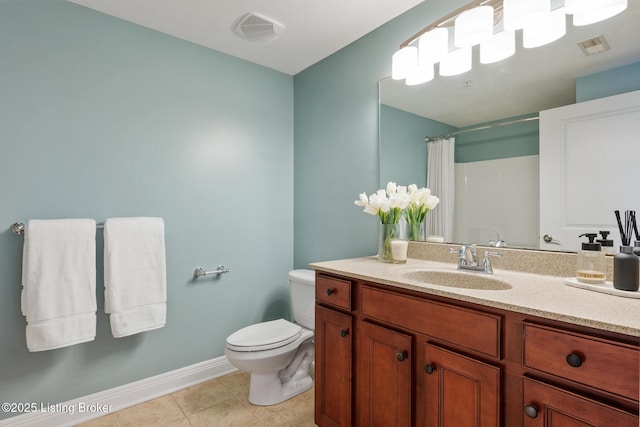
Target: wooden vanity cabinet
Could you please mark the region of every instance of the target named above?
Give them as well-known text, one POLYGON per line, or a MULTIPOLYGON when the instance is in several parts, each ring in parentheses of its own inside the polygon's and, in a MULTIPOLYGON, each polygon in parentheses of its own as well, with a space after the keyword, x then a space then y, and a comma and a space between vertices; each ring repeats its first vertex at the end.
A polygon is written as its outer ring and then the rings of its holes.
MULTIPOLYGON (((499 360, 501 353, 501 316, 457 306, 374 286, 364 284, 359 287, 359 312, 364 320, 362 330, 367 322, 380 322, 380 329, 394 329, 396 334, 402 333, 407 337, 404 345, 409 346, 412 336, 416 346, 415 356, 407 351, 407 356, 415 359, 415 388, 411 387, 411 381, 405 381, 407 389, 396 392, 398 399, 391 395, 387 396, 387 401, 392 402, 391 406, 411 411, 411 407, 403 402, 404 396, 415 394, 413 409, 413 423, 380 425, 413 425, 430 427, 447 426, 473 426, 500 427, 500 400, 501 366, 487 363, 479 358, 499 360)), ((374 403, 362 397, 360 407, 364 412, 377 410, 374 403)), ((361 351, 360 365, 371 364, 363 359, 374 357, 374 353, 361 351)), ((363 375, 376 376, 377 372, 363 368, 363 375)), ((407 363, 402 371, 397 367, 398 377, 411 368, 407 363)), ((368 423, 368 417, 361 417, 362 425, 379 425, 368 423)), ((368 390, 358 387, 362 395, 366 395, 368 390)), ((396 343, 395 351, 400 352, 402 347, 396 343)), ((394 384, 400 386, 402 382, 398 381, 394 384)), ((398 360, 403 359, 398 352, 398 360)), ((398 422, 404 418, 397 416, 398 422)))
POLYGON ((315 422, 320 426, 447 427, 623 427, 639 425, 638 406, 640 358, 640 339, 432 295, 318 272, 316 278, 316 359, 315 422))
POLYGON ((321 426, 350 426, 352 422, 352 389, 353 377, 352 373, 353 359, 353 316, 349 313, 351 309, 351 281, 316 275, 316 299, 317 303, 315 311, 315 422, 321 426))

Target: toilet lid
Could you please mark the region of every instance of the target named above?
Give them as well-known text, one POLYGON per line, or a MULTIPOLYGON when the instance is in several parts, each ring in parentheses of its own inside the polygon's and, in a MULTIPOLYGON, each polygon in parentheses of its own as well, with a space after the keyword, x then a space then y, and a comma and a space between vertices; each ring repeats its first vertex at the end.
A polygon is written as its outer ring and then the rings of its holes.
POLYGON ((296 340, 300 335, 302 328, 298 325, 283 319, 280 319, 251 325, 243 328, 232 334, 227 339, 228 347, 236 351, 253 351, 277 348, 285 345, 296 340))

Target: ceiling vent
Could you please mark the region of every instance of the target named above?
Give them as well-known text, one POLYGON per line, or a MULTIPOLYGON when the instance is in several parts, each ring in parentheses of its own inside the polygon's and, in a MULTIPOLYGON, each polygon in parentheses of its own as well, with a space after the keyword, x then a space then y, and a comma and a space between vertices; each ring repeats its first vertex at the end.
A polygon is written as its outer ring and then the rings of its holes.
POLYGON ((581 49, 586 56, 591 56, 611 49, 607 41, 602 34, 601 36, 596 37, 583 41, 578 44, 581 49))
POLYGON ((285 27, 281 24, 263 16, 253 13, 247 13, 240 18, 234 27, 234 32, 244 39, 257 43, 265 43, 275 40, 283 31, 285 27))

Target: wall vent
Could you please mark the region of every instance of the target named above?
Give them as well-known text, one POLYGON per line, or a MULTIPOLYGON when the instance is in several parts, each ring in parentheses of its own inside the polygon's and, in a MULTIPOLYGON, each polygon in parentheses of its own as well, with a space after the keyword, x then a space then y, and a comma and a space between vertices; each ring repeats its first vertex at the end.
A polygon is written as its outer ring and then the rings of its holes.
POLYGON ((255 13, 247 13, 238 20, 234 27, 234 32, 241 37, 252 42, 261 43, 269 42, 275 40, 283 31, 285 27, 283 25, 268 18, 255 13))

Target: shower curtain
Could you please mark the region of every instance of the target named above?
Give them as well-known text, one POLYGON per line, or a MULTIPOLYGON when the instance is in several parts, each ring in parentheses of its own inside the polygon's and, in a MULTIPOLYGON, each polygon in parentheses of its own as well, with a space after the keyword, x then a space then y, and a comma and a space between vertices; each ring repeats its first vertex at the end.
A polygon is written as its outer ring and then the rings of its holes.
POLYGON ((440 201, 437 207, 428 213, 427 218, 427 231, 428 235, 432 236, 436 235, 443 236, 445 242, 453 242, 454 205, 454 156, 455 138, 446 139, 442 138, 428 143, 428 155, 427 186, 433 195, 439 197, 440 201))

